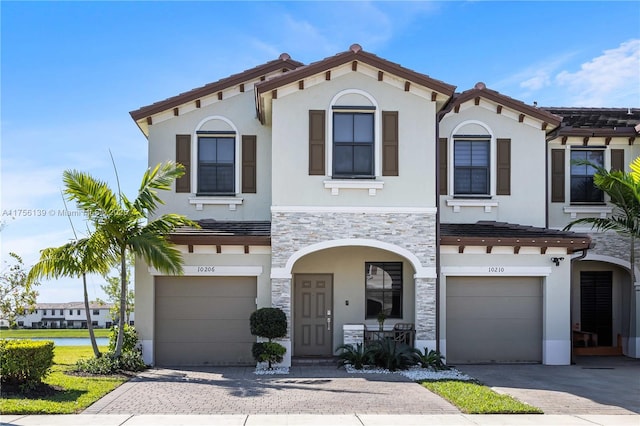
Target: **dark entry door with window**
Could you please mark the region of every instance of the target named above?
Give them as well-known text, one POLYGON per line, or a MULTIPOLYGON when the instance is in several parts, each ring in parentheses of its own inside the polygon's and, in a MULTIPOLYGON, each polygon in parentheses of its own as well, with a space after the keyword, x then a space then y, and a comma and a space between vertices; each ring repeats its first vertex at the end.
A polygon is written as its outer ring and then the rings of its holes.
POLYGON ((612 346, 612 271, 582 271, 580 278, 581 294, 580 298, 581 312, 581 330, 596 333, 599 346, 612 346))
POLYGON ((332 346, 332 276, 327 274, 304 274, 295 276, 294 295, 294 356, 332 356, 332 346))

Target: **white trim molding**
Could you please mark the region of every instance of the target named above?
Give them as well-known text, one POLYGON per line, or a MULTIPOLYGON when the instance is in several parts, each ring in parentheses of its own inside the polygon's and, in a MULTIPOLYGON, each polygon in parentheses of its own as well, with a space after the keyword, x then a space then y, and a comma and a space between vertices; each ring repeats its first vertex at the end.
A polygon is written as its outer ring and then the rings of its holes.
POLYGON ((606 218, 608 214, 612 214, 612 207, 603 205, 601 206, 570 206, 564 207, 564 213, 569 213, 572 220, 573 219, 577 218, 577 214, 599 215, 600 218, 606 218))
POLYGON ((324 189, 331 189, 331 195, 338 196, 340 189, 349 189, 368 190, 370 196, 374 196, 377 194, 377 190, 383 189, 384 183, 383 181, 371 180, 328 180, 324 182, 324 189))
POLYGON ((203 210, 203 205, 228 205, 230 211, 236 211, 236 206, 243 204, 243 198, 237 197, 189 197, 189 204, 195 205, 197 211, 203 210))
POLYGON ((552 274, 552 267, 528 266, 522 267, 514 266, 488 265, 490 266, 475 266, 467 267, 461 266, 441 267, 441 274, 445 276, 548 276, 552 274))
MULTIPOLYGON (((221 266, 209 264, 207 265, 187 265, 183 266, 183 272, 182 276, 256 276, 254 277, 260 276, 263 272, 263 266, 221 266)), ((164 274, 154 268, 150 267, 149 270, 150 275, 155 276, 167 276, 164 274)))
POLYGON ((493 207, 498 207, 498 202, 494 200, 482 199, 447 199, 446 202, 447 206, 453 207, 453 212, 456 213, 460 212, 461 207, 484 207, 484 211, 487 213, 491 212, 493 207))
POLYGON ((379 213, 422 214, 436 214, 437 210, 435 207, 391 207, 351 206, 341 207, 339 206, 271 206, 271 213, 375 213, 375 214, 379 213))

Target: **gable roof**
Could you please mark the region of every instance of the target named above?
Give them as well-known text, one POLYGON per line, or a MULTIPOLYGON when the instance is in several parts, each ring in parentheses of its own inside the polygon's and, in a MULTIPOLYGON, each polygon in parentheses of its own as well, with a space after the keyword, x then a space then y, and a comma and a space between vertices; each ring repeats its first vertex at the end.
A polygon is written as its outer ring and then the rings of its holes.
POLYGON ((483 98, 498 104, 497 112, 500 113, 502 106, 506 107, 543 122, 543 131, 550 125, 550 130, 559 126, 562 120, 562 118, 544 109, 534 106, 528 105, 523 102, 502 94, 494 90, 488 89, 484 83, 478 82, 472 89, 456 94, 447 107, 448 112, 452 110, 457 111, 461 104, 473 100, 478 104, 479 99, 483 98))
POLYGON ((357 44, 352 44, 349 50, 299 68, 292 72, 278 76, 266 81, 257 84, 256 88, 258 95, 300 80, 329 70, 338 66, 356 61, 365 63, 380 70, 397 76, 405 79, 410 82, 429 88, 448 96, 452 96, 456 87, 404 67, 400 65, 381 58, 376 55, 366 52, 357 44))
POLYGON ((197 100, 202 97, 207 96, 250 80, 256 79, 264 76, 269 73, 280 70, 284 72, 290 71, 303 65, 303 63, 293 60, 288 54, 284 53, 277 59, 219 80, 152 104, 140 108, 130 112, 131 117, 136 121, 143 119, 150 116, 173 108, 185 103, 197 100))
POLYGON ((441 245, 450 245, 462 247, 469 246, 508 246, 519 247, 524 246, 545 248, 550 247, 559 247, 566 248, 569 253, 592 248, 592 241, 590 235, 566 231, 561 231, 538 227, 520 225, 503 222, 487 221, 479 221, 472 224, 464 224, 442 223, 440 227, 441 231, 440 240, 441 245))
POLYGON ((553 114, 563 118, 561 127, 551 134, 554 137, 573 136, 590 137, 623 137, 634 138, 640 134, 640 108, 581 108, 559 107, 544 107, 543 109, 553 114))

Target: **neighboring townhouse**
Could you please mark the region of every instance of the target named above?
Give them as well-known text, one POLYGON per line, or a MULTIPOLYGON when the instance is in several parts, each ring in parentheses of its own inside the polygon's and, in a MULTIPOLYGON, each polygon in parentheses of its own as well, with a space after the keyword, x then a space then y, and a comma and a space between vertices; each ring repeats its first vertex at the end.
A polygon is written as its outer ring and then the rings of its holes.
MULTIPOLYGON (((180 229, 170 237, 184 255, 184 276, 165 276, 139 261, 136 266, 136 323, 146 361, 156 365, 205 365, 252 364, 249 316, 257 307, 274 306, 285 310, 288 321, 286 366, 295 357, 329 357, 342 342, 361 341, 378 329, 377 316, 382 310, 387 314, 386 329, 410 323, 416 348, 440 349, 450 363, 479 362, 538 362, 546 364, 570 364, 574 337, 591 334, 579 316, 580 284, 571 284, 589 258, 593 241, 589 229, 576 233, 561 230, 572 216, 553 212, 550 161, 557 138, 562 145, 564 113, 525 104, 478 84, 467 92, 455 93, 455 87, 366 52, 356 43, 349 50, 305 66, 285 54, 266 64, 130 112, 149 142, 149 166, 173 159, 185 166, 187 173, 175 183, 174 192, 161 194, 165 202, 155 214, 178 213, 200 222, 201 229, 180 229)), ((626 354, 638 356, 636 292, 631 309, 618 306, 632 327, 613 328, 626 354)), ((632 296, 627 264, 621 255, 617 261, 598 258, 608 268, 615 268, 613 287, 632 296)), ((640 154, 637 146, 627 142, 625 155, 629 160, 640 154)))
MULTIPOLYGON (((83 302, 71 302, 67 303, 37 303, 33 312, 23 316, 19 316, 16 321, 18 327, 23 328, 87 328, 87 324, 85 306, 83 302)), ((92 326, 99 328, 109 328, 114 324, 110 310, 113 306, 112 304, 101 304, 90 302, 92 326)))

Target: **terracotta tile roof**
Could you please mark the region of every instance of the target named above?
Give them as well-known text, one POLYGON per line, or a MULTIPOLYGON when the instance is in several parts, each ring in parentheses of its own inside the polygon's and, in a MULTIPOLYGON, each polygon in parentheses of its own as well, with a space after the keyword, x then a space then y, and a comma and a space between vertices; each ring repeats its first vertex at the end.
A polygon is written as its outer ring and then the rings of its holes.
POLYGON ((411 70, 400 65, 381 58, 376 55, 366 52, 357 44, 353 44, 349 50, 296 69, 296 70, 257 84, 256 87, 259 94, 267 92, 277 88, 326 71, 338 66, 355 61, 365 63, 380 70, 400 77, 412 82, 433 89, 448 96, 452 96, 456 87, 432 78, 427 75, 411 70))
POLYGON ((271 226, 271 222, 267 221, 218 221, 214 219, 204 219, 197 222, 201 228, 180 228, 170 235, 170 239, 174 244, 193 245, 270 245, 271 226))
POLYGON ((585 108, 555 107, 544 107, 543 109, 555 115, 562 117, 563 120, 560 128, 555 131, 553 136, 603 136, 636 137, 640 132, 636 128, 640 123, 640 108, 585 108))
POLYGON ((147 117, 157 113, 165 111, 183 104, 234 86, 244 82, 258 78, 267 74, 281 69, 286 70, 292 70, 303 65, 303 63, 291 59, 288 54, 282 53, 278 59, 270 61, 266 63, 219 80, 152 104, 130 112, 131 117, 136 121, 147 117))
POLYGON ((472 246, 522 246, 545 247, 566 247, 570 252, 580 250, 592 248, 591 236, 568 231, 562 231, 539 227, 527 226, 502 222, 486 221, 480 221, 472 224, 463 224, 443 223, 440 227, 440 245, 472 246))
POLYGON ((550 125, 549 130, 560 125, 563 118, 547 110, 526 104, 523 102, 507 96, 486 87, 485 83, 479 82, 471 89, 455 95, 448 107, 449 110, 454 110, 456 106, 479 97, 487 99, 505 107, 509 108, 542 121, 550 125))

